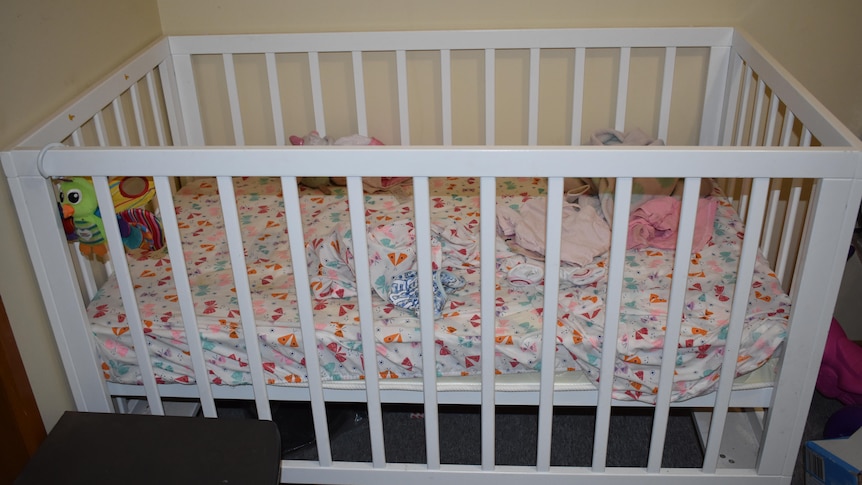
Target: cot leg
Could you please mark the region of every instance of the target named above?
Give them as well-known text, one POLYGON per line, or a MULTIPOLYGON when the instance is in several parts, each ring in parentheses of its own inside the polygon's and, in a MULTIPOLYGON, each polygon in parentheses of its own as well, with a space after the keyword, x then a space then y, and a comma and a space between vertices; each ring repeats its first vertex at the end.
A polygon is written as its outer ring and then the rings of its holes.
MULTIPOLYGON (((763 411, 755 409, 729 409, 726 420, 725 429, 719 452, 718 468, 732 468, 753 469, 756 465, 758 452, 763 429, 762 421, 763 411)), ((692 412, 702 447, 706 446, 712 413, 710 410, 692 412)))

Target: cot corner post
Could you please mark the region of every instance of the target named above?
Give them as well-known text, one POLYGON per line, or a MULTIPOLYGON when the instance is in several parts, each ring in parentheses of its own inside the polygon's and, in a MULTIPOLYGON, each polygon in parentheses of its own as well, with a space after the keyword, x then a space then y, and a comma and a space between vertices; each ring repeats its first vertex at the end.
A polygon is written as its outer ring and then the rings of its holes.
POLYGON ((203 126, 195 81, 192 58, 190 54, 172 54, 170 65, 171 82, 170 89, 166 89, 176 101, 169 112, 173 112, 176 117, 176 128, 182 135, 179 143, 175 142, 176 145, 195 146, 201 146, 205 145, 203 126))
MULTIPOLYGON (((7 179, 15 205, 16 211, 58 351, 61 358, 76 407, 79 411, 110 412, 114 410, 106 386, 91 336, 91 331, 75 269, 59 219, 51 180, 36 176, 17 176, 7 174, 7 179)), ((20 152, 7 152, 2 154, 4 167, 11 166, 11 159, 17 156, 26 156, 20 152)))
POLYGON ((840 179, 821 179, 812 200, 806 230, 792 289, 793 302, 784 352, 766 422, 757 469, 759 475, 773 475, 792 476, 809 410, 835 304, 842 277, 846 254, 862 192, 862 181, 857 176, 855 180, 840 179))

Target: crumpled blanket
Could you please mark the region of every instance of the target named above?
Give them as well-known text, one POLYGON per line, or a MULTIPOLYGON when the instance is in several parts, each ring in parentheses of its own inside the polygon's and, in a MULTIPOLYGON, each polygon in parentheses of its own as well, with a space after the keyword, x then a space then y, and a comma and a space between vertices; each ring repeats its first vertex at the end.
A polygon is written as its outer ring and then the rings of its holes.
MULTIPOLYGON (((651 198, 631 212, 628 229, 627 249, 639 249, 648 247, 659 249, 674 249, 677 238, 681 205, 680 200, 669 196, 651 198)), ((707 245, 712 236, 717 207, 717 200, 713 198, 700 198, 698 203, 692 251, 699 251, 707 245)))

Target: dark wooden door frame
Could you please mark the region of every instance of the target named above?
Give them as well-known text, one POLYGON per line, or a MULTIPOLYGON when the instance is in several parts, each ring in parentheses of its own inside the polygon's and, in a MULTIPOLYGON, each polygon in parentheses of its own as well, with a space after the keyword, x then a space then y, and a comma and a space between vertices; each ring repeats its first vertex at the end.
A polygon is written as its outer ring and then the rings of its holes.
POLYGON ((47 435, 15 341, 2 299, 0 297, 0 434, 4 437, 0 442, 0 483, 11 483, 37 449, 47 435))

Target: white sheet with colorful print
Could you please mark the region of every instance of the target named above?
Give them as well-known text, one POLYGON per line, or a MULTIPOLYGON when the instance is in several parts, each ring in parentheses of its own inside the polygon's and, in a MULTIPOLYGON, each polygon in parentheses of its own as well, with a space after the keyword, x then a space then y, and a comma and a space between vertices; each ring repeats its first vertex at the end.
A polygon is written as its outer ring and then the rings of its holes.
MULTIPOLYGON (((280 180, 264 178, 234 180, 264 373, 270 384, 297 384, 307 380, 296 308, 280 180)), ((229 257, 215 181, 203 178, 184 187, 175 198, 201 340, 212 381, 217 384, 236 385, 251 383, 229 257)), ((357 380, 364 374, 353 273, 346 191, 337 187, 329 195, 303 188, 301 206, 311 272, 317 345, 324 380, 357 380)), ((437 376, 473 375, 481 368, 478 230, 478 179, 431 178, 431 205, 435 264, 464 278, 467 285, 448 294, 441 317, 435 322, 437 376)), ((727 323, 742 228, 731 207, 720 206, 712 244, 693 257, 673 399, 686 399, 709 391, 716 381, 727 323)), ((644 250, 628 252, 614 397, 650 402, 655 391, 673 252, 644 250)), ((190 382, 194 380, 167 253, 139 251, 128 257, 158 382, 190 382)), ((542 285, 519 287, 507 284, 503 263, 515 255, 504 241, 497 240, 498 279, 495 370, 499 373, 527 373, 540 368, 542 285)), ((602 280, 586 286, 561 285, 555 368, 560 371, 582 371, 595 380, 602 342, 606 281, 602 280)), ((414 208, 408 185, 386 193, 365 195, 366 224, 374 242, 369 249, 375 292, 385 297, 387 277, 413 262, 409 227, 414 208)), ((758 261, 738 372, 753 371, 771 355, 784 336, 788 302, 768 268, 758 261)), ((386 380, 422 376, 419 319, 377 296, 373 305, 379 373, 386 380)), ((88 308, 107 380, 124 383, 140 383, 140 376, 116 282, 110 279, 88 308)), ((528 199, 544 196, 544 179, 499 179, 497 202, 516 209, 528 199)))

